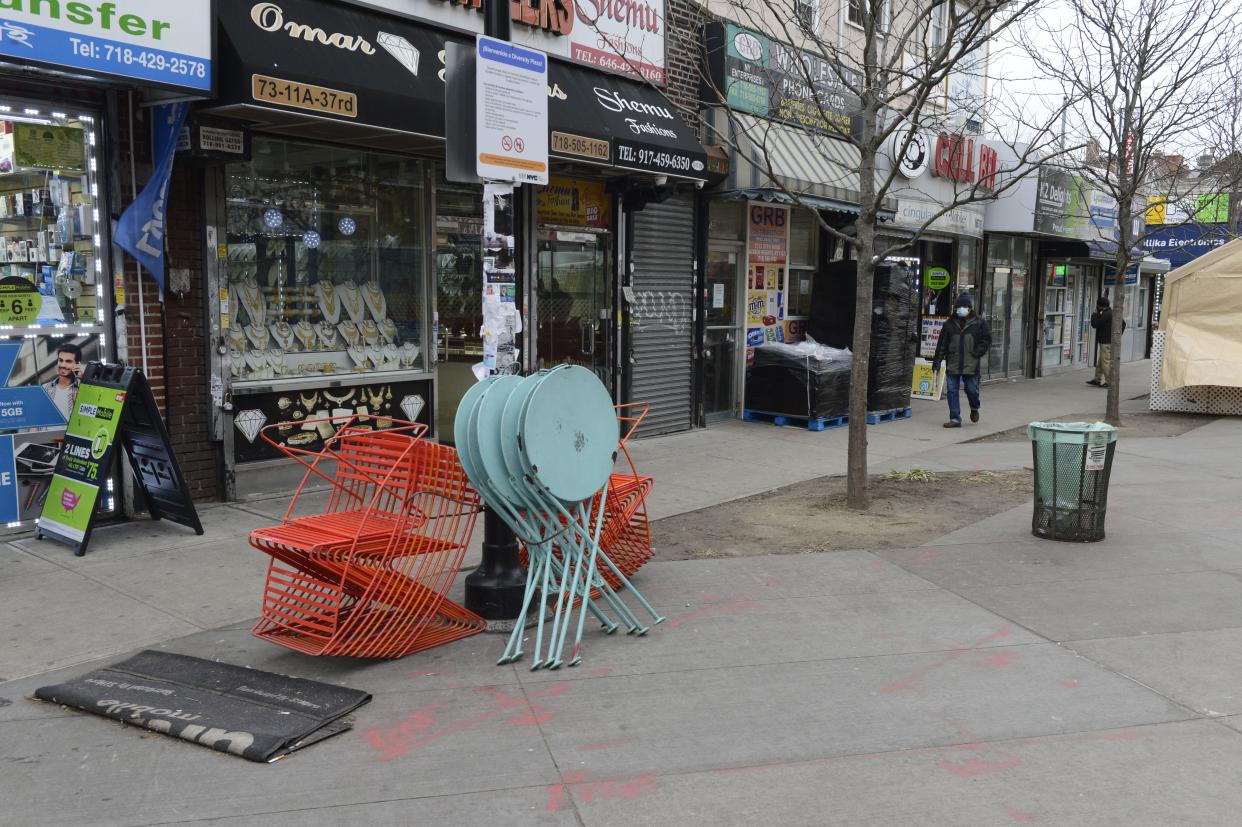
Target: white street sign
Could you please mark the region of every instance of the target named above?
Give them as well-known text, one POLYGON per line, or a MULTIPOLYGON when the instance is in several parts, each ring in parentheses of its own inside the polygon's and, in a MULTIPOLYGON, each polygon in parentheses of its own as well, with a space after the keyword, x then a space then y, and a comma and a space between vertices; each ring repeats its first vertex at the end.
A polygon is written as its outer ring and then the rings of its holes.
POLYGON ((478 176, 486 180, 547 185, 548 180, 548 113, 547 90, 548 59, 545 53, 481 35, 476 43, 476 155, 478 176))

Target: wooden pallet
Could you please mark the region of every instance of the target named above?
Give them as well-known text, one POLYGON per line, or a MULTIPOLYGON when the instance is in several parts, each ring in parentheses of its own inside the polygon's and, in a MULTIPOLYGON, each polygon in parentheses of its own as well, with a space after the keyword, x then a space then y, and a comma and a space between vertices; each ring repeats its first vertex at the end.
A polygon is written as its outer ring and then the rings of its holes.
POLYGON ((802 427, 812 431, 823 431, 828 429, 845 427, 848 423, 848 416, 839 416, 820 418, 812 418, 747 409, 743 409, 743 417, 744 421, 757 421, 770 422, 777 425, 784 426, 802 427))

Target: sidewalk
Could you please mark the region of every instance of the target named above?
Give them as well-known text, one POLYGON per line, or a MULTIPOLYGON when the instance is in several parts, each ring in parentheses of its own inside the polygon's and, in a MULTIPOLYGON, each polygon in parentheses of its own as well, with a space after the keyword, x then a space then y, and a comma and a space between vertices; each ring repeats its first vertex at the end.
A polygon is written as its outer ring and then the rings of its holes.
MULTIPOLYGON (((257 614, 267 558, 249 548, 246 538, 252 529, 279 522, 289 502, 283 497, 236 504, 211 504, 199 507, 206 534, 198 536, 180 526, 142 521, 97 529, 86 556, 77 559, 62 545, 28 538, 0 546, 0 682, 129 651, 163 640, 252 619, 257 614)), ((648 508, 652 519, 679 514, 821 476, 846 472, 847 429, 818 432, 736 421, 686 433, 637 441, 631 449, 637 467, 657 480, 648 508)), ((869 428, 869 455, 872 474, 908 464, 938 467, 924 456, 938 448, 1018 426, 1033 420, 1104 408, 1103 391, 1085 385, 1078 373, 1034 381, 988 385, 983 388, 983 419, 979 425, 956 430, 943 429, 946 404, 914 401, 914 417, 869 428)), ((1125 397, 1147 392, 1148 361, 1124 365, 1125 397)), ((477 565, 482 529, 479 524, 467 565, 477 565)))
MULTIPOLYGON (((0 555, 5 668, 38 672, 40 661, 72 668, 0 683, 0 797, 13 824, 1231 824, 1242 804, 1242 420, 1219 420, 1178 437, 1125 440, 1117 448, 1106 540, 1089 546, 1035 540, 1027 504, 917 547, 649 564, 637 584, 669 619, 646 638, 589 636, 578 669, 530 672, 522 665, 494 666, 500 636, 480 636, 394 662, 309 659, 248 635, 261 573, 250 570, 242 523, 268 504, 212 508, 200 543, 168 548, 175 527, 125 528, 83 560, 25 543, 0 555), (184 654, 341 683, 374 693, 353 730, 268 768, 26 699, 35 687, 84 671, 82 665, 164 639, 162 646, 184 654)), ((712 496, 715 502, 844 468, 844 437, 748 423, 640 443, 639 467, 657 472, 665 514, 712 496), (703 480, 691 499, 662 476, 703 480)), ((944 431, 942 409, 921 405, 913 420, 872 428, 872 447, 892 466, 1019 468, 1030 449, 1020 443, 952 444, 985 428, 944 431)), ((985 389, 987 431, 1103 404, 1078 375, 985 389)))

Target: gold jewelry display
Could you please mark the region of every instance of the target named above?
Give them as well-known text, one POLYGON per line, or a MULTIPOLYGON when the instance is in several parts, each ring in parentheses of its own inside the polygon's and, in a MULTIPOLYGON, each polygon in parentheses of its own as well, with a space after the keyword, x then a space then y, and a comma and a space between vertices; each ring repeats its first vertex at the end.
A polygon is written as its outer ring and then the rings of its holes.
POLYGON ((339 295, 342 303, 351 320, 356 324, 360 324, 365 316, 366 306, 362 292, 354 281, 350 280, 340 286, 339 295))
POLYGON ((295 339, 294 329, 283 318, 271 324, 269 329, 273 338, 281 347, 285 351, 292 349, 295 339))
POLYGON ((351 347, 361 344, 362 340, 362 336, 356 324, 351 321, 347 320, 340 323, 337 328, 347 345, 351 347))
POLYGON ((379 322, 386 318, 386 299, 378 281, 367 281, 364 287, 364 299, 374 321, 379 322))
POLYGON ((321 349, 335 349, 337 338, 337 329, 333 324, 325 320, 320 322, 315 326, 315 330, 321 349))
POLYGON ((372 346, 378 343, 380 339, 380 332, 376 322, 371 319, 366 319, 361 326, 362 337, 368 346, 372 346))
POLYGON ((311 412, 318 403, 319 399, 319 392, 315 392, 309 397, 299 392, 298 395, 298 400, 303 409, 308 412, 311 412))
POLYGON ((303 320, 297 323, 294 327, 294 331, 298 340, 301 344, 303 350, 310 350, 314 344, 317 336, 316 329, 310 322, 303 320))
POLYGON ((355 397, 355 390, 350 390, 345 394, 338 397, 326 390, 322 392, 325 399, 339 406, 351 400, 355 397))
POLYGON ((360 345, 352 345, 347 348, 347 354, 358 370, 362 370, 366 368, 368 361, 368 357, 364 347, 360 345))
POLYGON ((363 393, 368 403, 368 410, 377 411, 381 408, 383 400, 383 387, 376 393, 372 394, 369 389, 364 388, 363 393))
POLYGON ((340 307, 339 296, 333 283, 320 280, 316 286, 316 293, 320 309, 324 320, 334 325, 340 320, 340 307))
POLYGON ((400 362, 403 367, 409 368, 414 367, 420 354, 419 348, 411 342, 406 342, 401 346, 400 355, 400 362))
POLYGON ((277 407, 283 411, 288 410, 293 405, 293 401, 288 397, 280 397, 277 401, 277 407))
POLYGON ((245 332, 239 325, 230 329, 227 335, 229 346, 239 351, 245 351, 247 344, 247 340, 245 332))
POLYGON ((398 334, 396 325, 390 318, 384 318, 379 327, 381 337, 391 344, 397 344, 398 334))
POLYGON ((252 276, 245 279, 237 284, 235 288, 241 306, 246 312, 248 321, 250 325, 264 326, 266 318, 266 303, 261 289, 256 279, 252 276))
POLYGON ((254 349, 263 349, 266 347, 270 334, 268 330, 261 325, 254 325, 252 324, 245 327, 245 334, 254 349))
POLYGON ((373 345, 367 345, 365 349, 367 358, 371 361, 374 366, 379 367, 383 364, 383 354, 377 346, 373 345))

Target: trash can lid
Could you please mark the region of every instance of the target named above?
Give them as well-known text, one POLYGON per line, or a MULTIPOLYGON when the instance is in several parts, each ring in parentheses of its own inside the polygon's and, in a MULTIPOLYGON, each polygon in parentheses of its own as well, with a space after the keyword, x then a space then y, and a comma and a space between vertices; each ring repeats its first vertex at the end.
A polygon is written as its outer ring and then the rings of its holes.
POLYGON ((1095 422, 1033 422, 1028 425, 1028 434, 1033 441, 1046 442, 1105 444, 1116 441, 1118 428, 1100 420, 1095 422))

